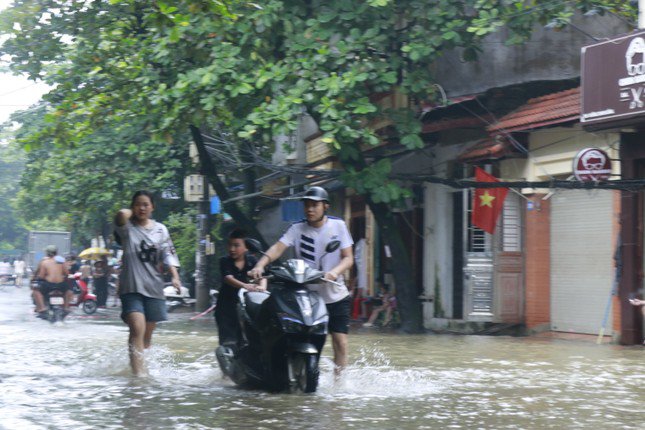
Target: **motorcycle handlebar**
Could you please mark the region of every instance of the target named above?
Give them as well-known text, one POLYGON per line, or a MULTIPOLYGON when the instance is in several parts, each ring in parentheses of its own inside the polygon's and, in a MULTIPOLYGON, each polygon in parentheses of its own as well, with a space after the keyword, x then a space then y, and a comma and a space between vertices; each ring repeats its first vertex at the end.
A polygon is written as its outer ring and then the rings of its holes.
POLYGON ((270 280, 271 279, 275 276, 273 275, 266 275, 259 278, 250 280, 249 283, 255 284, 259 284, 260 281, 264 279, 270 280))
POLYGON ((322 281, 333 284, 333 285, 341 287, 344 285, 340 283, 335 281, 330 280, 323 278, 321 278, 322 281))

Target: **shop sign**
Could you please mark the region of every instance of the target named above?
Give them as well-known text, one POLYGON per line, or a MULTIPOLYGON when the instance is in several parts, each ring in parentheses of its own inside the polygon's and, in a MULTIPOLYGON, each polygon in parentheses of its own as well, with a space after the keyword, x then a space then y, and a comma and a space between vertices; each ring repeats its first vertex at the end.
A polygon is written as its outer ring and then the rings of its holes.
POLYGON ((600 149, 594 148, 587 148, 578 152, 573 162, 573 172, 576 179, 580 181, 604 181, 609 179, 611 175, 611 160, 606 152, 600 149))
POLYGON ((581 53, 581 122, 586 126, 596 126, 595 128, 610 128, 614 126, 629 125, 640 122, 645 122, 645 32, 641 31, 636 33, 583 47, 581 53))

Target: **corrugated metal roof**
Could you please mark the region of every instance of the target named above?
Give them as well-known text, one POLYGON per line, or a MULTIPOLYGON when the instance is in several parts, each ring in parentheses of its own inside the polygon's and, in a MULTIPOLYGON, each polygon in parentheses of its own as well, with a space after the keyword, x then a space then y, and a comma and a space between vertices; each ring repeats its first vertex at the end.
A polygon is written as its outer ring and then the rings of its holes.
POLYGON ((448 108, 458 104, 476 99, 480 94, 471 94, 469 95, 465 95, 453 97, 447 99, 445 104, 441 103, 441 105, 438 101, 430 102, 426 102, 428 101, 421 102, 422 112, 426 113, 434 110, 448 108))
POLYGON ((523 131, 571 121, 579 121, 581 108, 580 105, 580 87, 564 91, 550 94, 532 99, 518 109, 499 119, 497 123, 491 125, 486 129, 493 134, 498 134, 502 132, 508 132, 523 131))

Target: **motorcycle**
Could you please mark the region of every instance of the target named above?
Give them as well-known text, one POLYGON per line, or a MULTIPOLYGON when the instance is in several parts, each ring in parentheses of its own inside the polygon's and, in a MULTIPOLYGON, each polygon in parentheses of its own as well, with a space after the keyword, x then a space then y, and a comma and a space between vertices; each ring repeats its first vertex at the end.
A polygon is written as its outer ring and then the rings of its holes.
MULTIPOLYGON (((243 338, 239 346, 220 345, 215 352, 220 368, 236 385, 265 387, 275 391, 300 392, 316 392, 319 378, 319 359, 327 333, 328 315, 325 303, 316 292, 307 290, 306 284, 318 282, 337 283, 323 279, 324 272, 308 266, 304 260, 290 259, 283 264, 269 268, 266 278, 270 280, 270 292, 251 292, 241 289, 239 293, 240 302, 238 309, 243 338)), ((259 242, 247 238, 247 248, 254 252, 262 253, 259 242)), ((326 254, 333 252, 340 246, 340 241, 331 241, 326 248, 326 254)))
POLYGON ((39 317, 46 320, 53 324, 60 323, 61 325, 63 321, 67 314, 64 309, 64 292, 59 289, 54 289, 44 296, 44 302, 47 310, 39 317))
POLYGON ((180 307, 187 307, 192 308, 196 302, 196 299, 191 298, 189 293, 189 289, 185 287, 181 286, 181 293, 177 293, 175 287, 170 284, 164 287, 164 294, 166 301, 166 307, 168 312, 172 312, 176 309, 180 307))
POLYGON ((81 307, 86 314, 90 315, 96 312, 98 304, 96 295, 90 293, 87 283, 81 279, 81 273, 78 272, 72 275, 69 275, 68 282, 70 285, 75 296, 73 300, 70 302, 70 306, 74 306, 81 307))

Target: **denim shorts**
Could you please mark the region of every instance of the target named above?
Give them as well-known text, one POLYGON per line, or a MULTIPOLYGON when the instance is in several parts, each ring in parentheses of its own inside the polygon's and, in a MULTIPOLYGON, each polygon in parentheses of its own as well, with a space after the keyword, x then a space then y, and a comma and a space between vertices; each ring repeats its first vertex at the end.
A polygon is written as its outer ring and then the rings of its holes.
POLYGON ((122 307, 121 317, 124 321, 127 314, 134 312, 138 312, 145 315, 146 322, 158 322, 167 320, 167 312, 165 300, 148 297, 138 293, 128 293, 120 296, 122 307))

